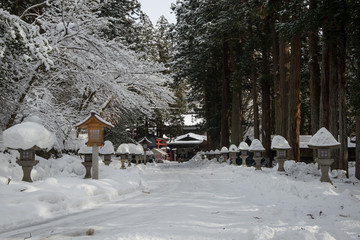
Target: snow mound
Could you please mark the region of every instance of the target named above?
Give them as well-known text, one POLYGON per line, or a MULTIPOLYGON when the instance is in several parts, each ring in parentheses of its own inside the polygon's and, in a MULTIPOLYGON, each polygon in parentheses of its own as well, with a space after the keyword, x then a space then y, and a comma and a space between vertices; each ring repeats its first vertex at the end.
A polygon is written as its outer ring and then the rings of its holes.
POLYGON ((5 130, 3 133, 3 143, 6 147, 14 149, 21 149, 26 150, 32 148, 36 146, 42 149, 46 149, 48 150, 52 148, 55 142, 55 138, 54 134, 48 131, 45 127, 40 124, 33 122, 23 122, 25 123, 18 124, 5 130))
POLYGON ((224 146, 225 147, 222 147, 220 151, 222 152, 220 153, 228 153, 229 152, 228 148, 224 146))
POLYGON ((311 138, 308 144, 309 147, 335 147, 341 145, 325 127, 322 127, 322 128, 318 130, 316 134, 311 138))
POLYGON ((291 149, 290 145, 289 145, 287 140, 283 137, 279 135, 275 135, 272 141, 271 145, 271 149, 291 149))
POLYGON ((246 142, 242 141, 244 142, 241 142, 239 146, 239 150, 244 150, 248 151, 249 150, 249 146, 246 142))
POLYGON ((261 140, 255 139, 254 139, 251 144, 249 148, 249 151, 265 151, 265 149, 260 141, 261 140))
POLYGON ((104 146, 100 147, 99 152, 101 154, 113 154, 114 152, 114 147, 112 142, 107 140, 107 141, 104 142, 104 146))
POLYGON ((239 150, 236 145, 232 144, 229 148, 229 152, 238 152, 239 150))
POLYGON ((124 143, 122 144, 120 144, 116 152, 116 153, 121 154, 130 154, 130 149, 128 145, 129 144, 124 143))

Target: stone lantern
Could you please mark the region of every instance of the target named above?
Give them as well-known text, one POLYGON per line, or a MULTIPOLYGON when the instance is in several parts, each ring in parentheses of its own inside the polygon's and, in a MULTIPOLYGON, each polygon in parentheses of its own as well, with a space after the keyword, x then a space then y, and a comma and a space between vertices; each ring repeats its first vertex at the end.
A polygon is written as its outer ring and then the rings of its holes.
POLYGON ((142 145, 138 144, 139 145, 135 145, 135 152, 134 150, 135 156, 136 164, 138 164, 142 162, 143 159, 144 161, 144 150, 142 145))
POLYGON ((99 154, 103 156, 104 159, 103 160, 104 164, 108 166, 111 162, 111 158, 114 153, 114 147, 111 141, 105 141, 104 144, 104 146, 100 147, 99 152, 99 154))
POLYGON ((120 160, 122 164, 121 169, 126 169, 125 165, 125 161, 127 160, 130 153, 128 145, 125 143, 121 144, 120 144, 116 152, 117 155, 120 155, 120 160))
POLYGON ((229 157, 233 165, 237 165, 236 161, 238 152, 239 152, 239 150, 236 145, 232 144, 231 146, 230 144, 229 151, 229 157))
POLYGON ((265 149, 259 139, 254 139, 251 144, 248 151, 253 152, 254 155, 253 158, 256 164, 256 170, 261 170, 261 164, 262 154, 265 150, 265 149))
POLYGON ((223 146, 220 151, 221 151, 221 153, 224 159, 223 161, 226 162, 228 158, 229 152, 228 148, 224 146, 223 146))
POLYGON ((97 179, 99 178, 98 173, 99 173, 98 166, 98 151, 99 151, 98 147, 104 145, 103 138, 104 129, 105 127, 109 128, 113 128, 114 126, 110 123, 101 118, 96 112, 92 111, 91 110, 91 114, 85 119, 81 122, 75 126, 81 129, 86 129, 88 134, 88 142, 85 144, 88 146, 92 146, 92 177, 93 179, 97 179))
POLYGON ((81 156, 83 156, 84 162, 82 162, 82 164, 85 168, 86 171, 85 174, 84 178, 91 178, 92 158, 92 147, 87 146, 85 143, 86 142, 83 142, 79 149, 78 154, 81 156))
POLYGON ((276 150, 277 154, 276 159, 277 160, 279 165, 278 167, 278 171, 283 172, 285 172, 284 166, 284 162, 287 160, 288 156, 288 150, 292 149, 291 148, 287 140, 283 137, 279 135, 275 135, 272 140, 271 147, 271 149, 276 150))
POLYGON ((32 182, 31 173, 32 169, 39 161, 35 159, 35 150, 46 149, 51 149, 55 142, 55 138, 54 134, 50 132, 46 129, 41 124, 34 122, 26 122, 19 124, 15 125, 7 129, 3 133, 3 145, 11 149, 18 150, 20 154, 20 158, 15 162, 22 167, 23 173, 23 177, 21 181, 32 182))
POLYGON ((246 159, 248 158, 249 152, 248 154, 249 150, 249 145, 245 142, 244 141, 240 143, 239 148, 238 148, 240 152, 240 156, 242 160, 242 166, 247 166, 246 163, 246 159))
POLYGON ((147 150, 146 153, 146 161, 149 162, 150 162, 151 159, 154 155, 152 151, 151 150, 147 150))
POLYGON ((332 184, 328 174, 330 166, 334 161, 335 160, 331 158, 331 149, 340 147, 340 144, 327 129, 323 127, 323 128, 319 129, 317 133, 312 137, 308 143, 308 146, 311 148, 316 149, 317 153, 317 156, 316 161, 318 164, 320 168, 321 172, 321 176, 320 181, 323 182, 328 182, 332 184))
POLYGON ((153 143, 145 137, 139 141, 139 144, 141 144, 144 150, 143 155, 144 153, 144 163, 145 165, 147 161, 146 154, 146 153, 148 149, 149 144, 153 143))
POLYGON ((213 156, 218 160, 216 161, 220 161, 220 159, 221 155, 222 155, 220 150, 216 149, 217 150, 213 151, 213 156))

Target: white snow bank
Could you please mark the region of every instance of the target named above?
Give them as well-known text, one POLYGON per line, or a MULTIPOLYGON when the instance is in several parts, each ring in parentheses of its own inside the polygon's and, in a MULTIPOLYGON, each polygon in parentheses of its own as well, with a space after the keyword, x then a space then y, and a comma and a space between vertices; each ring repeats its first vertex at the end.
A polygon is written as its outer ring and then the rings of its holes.
POLYGON ((318 130, 316 134, 311 138, 308 144, 309 147, 335 147, 341 145, 325 127, 322 127, 322 128, 318 130))
POLYGON ((48 150, 52 148, 55 142, 55 138, 54 134, 48 131, 45 127, 40 124, 33 122, 25 122, 20 124, 15 125, 7 129, 3 133, 3 143, 6 147, 14 149, 21 149, 26 150, 36 146, 42 149, 46 149, 48 150))
POLYGON ((275 135, 272 140, 271 147, 271 149, 291 149, 290 145, 289 145, 287 140, 283 137, 279 135, 275 135))
POLYGON ((265 151, 265 149, 260 141, 261 140, 255 139, 254 139, 251 144, 249 148, 249 151, 265 151))
POLYGON ((80 158, 76 156, 65 155, 59 159, 52 159, 46 160, 36 156, 36 159, 40 161, 33 169, 31 174, 34 182, 32 183, 22 182, 22 169, 15 162, 18 155, 18 151, 10 151, 10 154, 0 153, 0 194, 1 192, 0 205, 0 232, 12 227, 19 227, 23 224, 42 222, 49 218, 69 214, 98 206, 105 202, 112 201, 118 199, 121 195, 139 190, 141 185, 138 167, 129 168, 125 170, 120 170, 121 164, 119 161, 114 161, 107 167, 99 160, 100 180, 84 179, 85 169, 80 158), (9 176, 13 180, 7 185, 9 176))

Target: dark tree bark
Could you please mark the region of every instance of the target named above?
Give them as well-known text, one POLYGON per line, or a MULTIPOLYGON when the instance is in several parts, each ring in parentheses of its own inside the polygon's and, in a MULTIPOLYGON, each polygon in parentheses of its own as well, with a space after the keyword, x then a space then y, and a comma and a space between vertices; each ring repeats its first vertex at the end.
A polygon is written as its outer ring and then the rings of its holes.
POLYGON ((301 37, 300 33, 299 33, 292 37, 291 42, 291 54, 290 77, 290 104, 290 136, 289 140, 292 147, 294 160, 298 162, 300 161, 300 149, 299 145, 300 125, 300 91, 301 69, 301 37))
POLYGON ((230 78, 231 74, 229 64, 229 59, 230 55, 229 50, 229 45, 227 38, 223 39, 222 47, 223 53, 223 75, 222 104, 221 125, 221 146, 229 146, 229 130, 230 110, 230 78))
MULTIPOLYGON (((310 84, 311 118, 311 133, 314 134, 320 129, 319 124, 320 102, 320 87, 321 79, 319 63, 318 56, 318 48, 319 50, 318 41, 318 27, 309 33, 309 52, 310 58, 309 62, 310 80, 310 84)), ((310 0, 310 10, 315 10, 317 7, 316 0, 310 0)))
POLYGON ((355 177, 360 180, 360 114, 356 116, 356 155, 355 172, 355 177))
POLYGON ((252 89, 253 104, 254 120, 254 124, 253 122, 254 128, 254 138, 259 139, 259 114, 258 105, 257 86, 256 67, 255 57, 253 54, 252 58, 251 71, 252 89))
POLYGON ((270 126, 271 120, 271 110, 270 87, 270 79, 271 77, 270 72, 269 49, 265 48, 262 53, 263 61, 263 67, 262 86, 262 122, 262 142, 265 149, 265 157, 270 157, 271 147, 271 130, 270 126))
MULTIPOLYGON (((323 40, 322 53, 322 57, 321 78, 321 88, 320 109, 320 126, 318 127, 324 127, 328 129, 329 129, 329 47, 327 42, 323 40)), ((323 28, 323 37, 325 40, 328 36, 328 32, 326 28, 323 28)))

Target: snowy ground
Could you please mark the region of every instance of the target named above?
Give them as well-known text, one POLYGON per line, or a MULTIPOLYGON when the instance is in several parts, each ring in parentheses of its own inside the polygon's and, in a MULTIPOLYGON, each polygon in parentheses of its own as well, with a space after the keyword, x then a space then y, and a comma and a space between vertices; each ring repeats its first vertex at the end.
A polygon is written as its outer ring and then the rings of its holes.
POLYGON ((120 169, 121 164, 117 161, 108 166, 100 165, 100 180, 81 179, 85 172, 79 158, 66 155, 59 160, 41 160, 33 171, 33 183, 21 182, 22 173, 20 167, 15 164, 15 153, 10 154, 0 154, 0 239, 154 239, 164 240, 173 239, 282 239, 303 240, 360 239, 360 182, 353 177, 353 167, 350 168, 351 179, 345 179, 342 172, 334 172, 330 175, 334 185, 319 182, 319 172, 316 165, 299 163, 295 164, 292 160, 285 163, 286 174, 279 174, 275 168, 256 171, 252 168, 219 164, 214 161, 194 159, 187 163, 174 163, 139 165, 124 170, 120 169), (9 176, 13 178, 7 185, 9 176))

